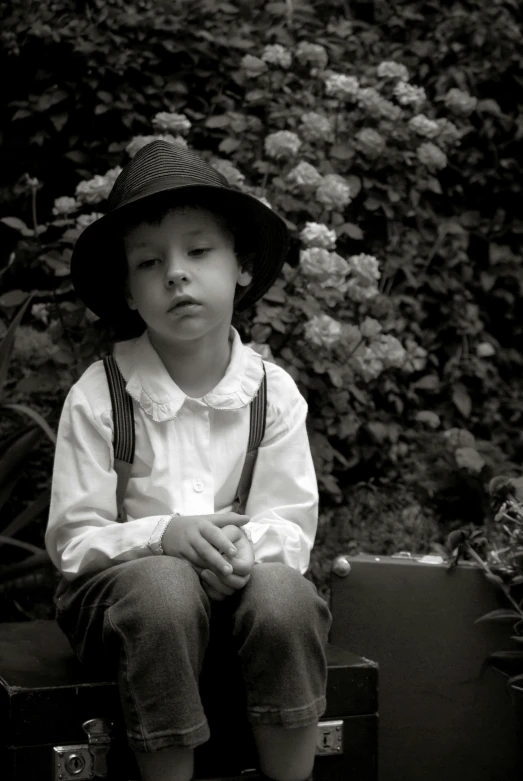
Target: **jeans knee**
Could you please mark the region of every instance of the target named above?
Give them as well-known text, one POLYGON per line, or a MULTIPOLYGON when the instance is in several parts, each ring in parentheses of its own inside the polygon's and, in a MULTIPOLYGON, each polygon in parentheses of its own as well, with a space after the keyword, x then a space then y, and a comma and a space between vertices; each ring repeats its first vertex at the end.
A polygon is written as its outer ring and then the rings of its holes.
POLYGON ((254 567, 246 591, 244 600, 245 614, 259 629, 273 638, 278 635, 289 639, 294 636, 308 636, 311 632, 320 634, 325 641, 331 621, 330 612, 327 605, 319 595, 313 584, 297 571, 283 564, 275 563, 264 563, 254 567))
POLYGON ((126 569, 121 573, 119 587, 120 597, 117 604, 113 605, 120 621, 131 621, 145 632, 153 628, 155 632, 170 631, 173 625, 179 628, 197 626, 208 621, 209 609, 208 601, 201 587, 198 575, 189 563, 172 557, 162 556, 150 556, 120 565, 126 569))

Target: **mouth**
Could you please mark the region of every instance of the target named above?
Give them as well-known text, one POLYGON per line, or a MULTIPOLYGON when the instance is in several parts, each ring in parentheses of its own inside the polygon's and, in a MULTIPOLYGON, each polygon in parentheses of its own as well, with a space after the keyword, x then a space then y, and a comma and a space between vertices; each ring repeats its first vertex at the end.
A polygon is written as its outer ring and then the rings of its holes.
POLYGON ((178 312, 189 311, 196 308, 202 306, 196 300, 188 296, 183 296, 174 300, 169 308, 168 312, 178 312))

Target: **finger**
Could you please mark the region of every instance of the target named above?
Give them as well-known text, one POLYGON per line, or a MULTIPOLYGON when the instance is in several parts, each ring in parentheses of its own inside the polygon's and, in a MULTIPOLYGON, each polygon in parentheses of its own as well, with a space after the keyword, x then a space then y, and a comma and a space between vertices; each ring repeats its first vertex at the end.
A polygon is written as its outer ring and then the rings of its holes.
POLYGON ((201 536, 192 543, 193 550, 198 557, 205 562, 204 567, 208 568, 222 575, 230 575, 233 571, 233 566, 208 542, 201 536))
POLYGON ((222 601, 226 595, 218 592, 206 583, 202 581, 202 586, 205 592, 210 599, 216 601, 222 601))
POLYGON ((224 556, 226 555, 232 557, 238 552, 235 546, 221 529, 212 524, 206 524, 201 526, 200 531, 202 537, 224 556))
POLYGON ((200 556, 197 553, 190 545, 188 547, 185 553, 179 555, 179 558, 188 562, 196 571, 200 571, 207 566, 207 562, 200 556))
POLYGON ((221 528, 221 532, 222 531, 229 541, 230 545, 235 545, 239 542, 245 540, 246 538, 243 528, 230 524, 221 528))
POLYGON ((244 577, 250 574, 254 565, 252 560, 243 559, 237 556, 232 559, 231 563, 233 567, 233 573, 237 576, 244 577))
POLYGON ((216 576, 212 571, 206 569, 202 571, 201 578, 214 590, 222 594, 227 596, 233 594, 236 588, 227 585, 216 576))
POLYGON ((240 515, 236 513, 225 513, 223 514, 215 514, 213 521, 214 525, 220 528, 224 526, 229 525, 242 526, 249 522, 250 517, 245 515, 240 515))
POLYGON ((237 575, 233 573, 229 575, 222 575, 216 576, 219 581, 223 584, 235 590, 242 589, 246 584, 250 578, 250 574, 246 576, 237 575))

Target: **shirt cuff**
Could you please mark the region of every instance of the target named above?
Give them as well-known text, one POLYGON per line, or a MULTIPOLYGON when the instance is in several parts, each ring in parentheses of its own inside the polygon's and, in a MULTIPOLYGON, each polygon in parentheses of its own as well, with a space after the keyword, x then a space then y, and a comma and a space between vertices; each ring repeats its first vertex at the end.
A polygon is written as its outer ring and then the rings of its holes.
POLYGON ((147 543, 147 546, 154 555, 163 555, 164 553, 162 542, 163 536, 172 518, 179 515, 179 513, 175 513, 170 515, 162 517, 157 524, 147 543))

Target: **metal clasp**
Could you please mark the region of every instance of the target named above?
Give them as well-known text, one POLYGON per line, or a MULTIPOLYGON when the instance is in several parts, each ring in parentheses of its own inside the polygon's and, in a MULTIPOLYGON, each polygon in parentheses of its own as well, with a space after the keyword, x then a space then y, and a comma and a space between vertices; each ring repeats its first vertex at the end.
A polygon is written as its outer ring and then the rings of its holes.
POLYGON ((104 778, 108 777, 107 756, 110 746, 112 724, 105 719, 98 718, 85 721, 82 726, 88 737, 88 744, 70 744, 53 747, 54 763, 54 781, 89 781, 94 778, 104 778))
POLYGON ((318 728, 316 750, 316 755, 334 755, 343 753, 343 720, 319 721, 318 728))
POLYGON ((88 737, 88 750, 93 760, 92 767, 92 775, 102 778, 108 777, 107 756, 110 748, 112 724, 108 720, 100 718, 95 718, 84 722, 82 726, 88 737))

